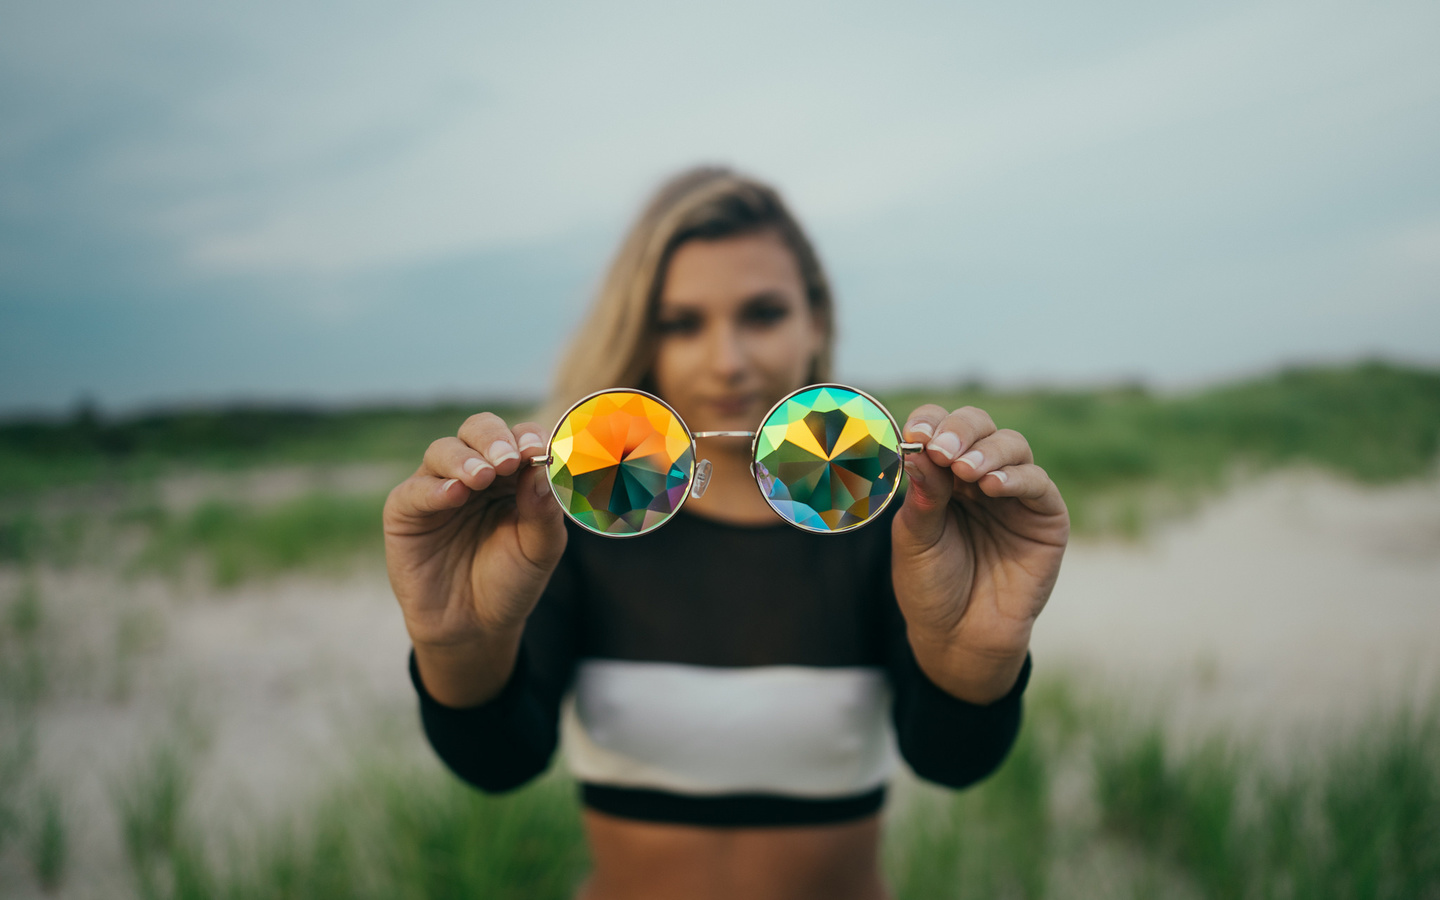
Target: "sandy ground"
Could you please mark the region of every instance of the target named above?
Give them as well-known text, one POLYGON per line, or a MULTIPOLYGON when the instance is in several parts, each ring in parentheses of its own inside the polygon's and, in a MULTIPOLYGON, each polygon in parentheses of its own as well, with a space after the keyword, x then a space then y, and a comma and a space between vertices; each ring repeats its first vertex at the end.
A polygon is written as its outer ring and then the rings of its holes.
MULTIPOLYGON (((1433 691, 1440 683, 1440 480, 1370 491, 1308 473, 1285 473, 1248 485, 1135 544, 1081 542, 1071 545, 1057 589, 1034 634, 1037 672, 1126 688, 1118 693, 1163 705, 1181 725, 1277 732, 1353 719, 1369 709, 1433 691)), ((39 585, 46 604, 47 694, 38 712, 36 780, 60 785, 74 830, 65 897, 123 897, 131 890, 114 812, 113 791, 165 739, 200 748, 194 805, 198 814, 229 822, 266 819, 333 781, 358 753, 374 747, 428 761, 403 666, 408 641, 382 570, 373 567, 342 580, 290 579, 223 592, 156 581, 132 582, 94 571, 41 573, 39 585)), ((38 897, 23 854, 15 841, 0 858, 0 897, 38 897)), ((0 600, 20 590, 20 573, 0 570, 0 600)), ((183 485, 173 490, 187 497, 197 488, 183 485)))
POLYGON ((1202 729, 1218 722, 1260 734, 1362 719, 1367 711, 1429 696, 1440 686, 1440 480, 1376 490, 1345 484, 1313 473, 1289 472, 1251 484, 1211 504, 1196 517, 1160 528, 1138 545, 1078 544, 1069 548, 1057 589, 1036 627, 1032 646, 1038 665, 1100 672, 1105 684, 1122 684, 1137 697, 1163 698, 1181 720, 1202 729))

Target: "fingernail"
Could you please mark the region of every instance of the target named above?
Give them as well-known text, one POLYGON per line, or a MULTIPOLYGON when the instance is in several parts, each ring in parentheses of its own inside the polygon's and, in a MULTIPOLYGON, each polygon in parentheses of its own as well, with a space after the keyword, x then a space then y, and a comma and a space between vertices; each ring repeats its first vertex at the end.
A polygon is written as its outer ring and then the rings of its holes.
POLYGON ((989 473, 998 479, 1002 484, 1008 482, 1008 476, 1003 470, 997 470, 989 473))
POLYGON ((921 475, 918 463, 912 460, 906 460, 904 464, 905 471, 909 478, 918 485, 923 486, 924 482, 923 476, 921 475))
POLYGON ((530 432, 526 432, 519 438, 519 448, 522 450, 534 448, 539 448, 544 446, 544 440, 535 434, 530 432))
POLYGON ((541 469, 533 473, 533 488, 537 497, 544 497, 549 489, 549 481, 546 469, 541 469))
POLYGON ((491 468, 490 464, 477 457, 466 460, 463 465, 463 469, 467 475, 473 476, 480 472, 482 469, 491 468))
POLYGON ((513 445, 508 442, 501 440, 492 444, 487 453, 493 464, 497 466, 510 459, 518 459, 519 455, 513 445))
POLYGON ((439 489, 440 494, 448 491, 453 485, 457 483, 458 479, 451 478, 442 483, 439 489))
POLYGON ((984 463, 984 455, 978 450, 971 450, 957 461, 966 463, 973 469, 977 469, 984 463))
POLYGON ((933 427, 928 423, 921 421, 907 424, 904 431, 923 434, 928 439, 933 437, 933 427))
POLYGON ((961 448, 960 439, 952 432, 943 432, 928 443, 928 449, 937 450, 947 459, 953 460, 961 448))

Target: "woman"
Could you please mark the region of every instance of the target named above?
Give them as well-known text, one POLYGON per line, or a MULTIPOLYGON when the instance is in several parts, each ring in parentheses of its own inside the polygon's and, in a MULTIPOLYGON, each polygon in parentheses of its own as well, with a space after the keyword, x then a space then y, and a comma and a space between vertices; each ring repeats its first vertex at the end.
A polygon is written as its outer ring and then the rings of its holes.
MULTIPOLYGON (((545 770, 563 718, 568 762, 582 784, 594 870, 580 896, 589 900, 652 898, 884 898, 878 864, 879 812, 891 763, 889 726, 903 755, 920 776, 957 787, 981 779, 1003 760, 1018 727, 1031 629, 1055 582, 1070 526, 1064 502, 1019 433, 998 429, 983 410, 922 406, 905 419, 904 438, 926 446, 905 460, 909 491, 865 528, 839 535, 807 535, 779 521, 753 484, 747 441, 711 437, 699 450, 714 464, 709 488, 662 528, 632 540, 608 540, 567 523, 533 457, 544 454, 550 429, 480 413, 430 446, 418 471, 391 492, 384 515, 389 573, 414 645, 411 669, 430 741, 452 770, 486 790, 507 790, 545 770)), ((560 373, 555 411, 600 388, 639 387, 665 399, 694 431, 753 430, 770 406, 799 386, 828 380, 834 328, 829 288, 811 244, 771 188, 723 169, 696 169, 667 183, 632 228, 560 373)))

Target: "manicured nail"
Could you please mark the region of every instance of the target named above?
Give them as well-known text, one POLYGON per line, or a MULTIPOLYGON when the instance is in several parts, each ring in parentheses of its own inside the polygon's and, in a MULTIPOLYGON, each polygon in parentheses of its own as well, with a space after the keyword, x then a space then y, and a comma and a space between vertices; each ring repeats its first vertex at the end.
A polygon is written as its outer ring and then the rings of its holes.
POLYGON ((541 469, 533 473, 533 486, 536 496, 540 497, 544 497, 547 493, 549 489, 549 481, 546 470, 541 469))
POLYGON ((539 436, 530 432, 526 432, 519 438, 519 448, 522 450, 534 448, 539 448, 544 446, 544 440, 539 436))
POLYGON ((933 436, 933 427, 927 422, 920 421, 907 424, 905 431, 923 434, 927 440, 933 436))
POLYGON ((519 454, 511 443, 501 440, 492 444, 487 453, 493 464, 497 466, 505 462, 510 459, 519 459, 519 454))
POLYGON ((471 458, 465 461, 463 468, 467 475, 474 476, 484 469, 492 468, 489 463, 477 457, 471 458))
POLYGON ((443 482, 439 489, 440 493, 446 493, 453 485, 457 483, 458 479, 451 478, 443 482))
POLYGON ((928 449, 939 451, 944 457, 953 461, 961 448, 960 438, 952 432, 943 432, 928 443, 928 449))
POLYGON ((924 479, 920 472, 920 468, 917 462, 913 460, 906 460, 903 465, 906 473, 911 480, 920 486, 924 487, 924 479))
POLYGON ((997 478, 1001 484, 1008 483, 1008 476, 1003 470, 996 470, 988 474, 990 474, 997 478))
POLYGON ((984 455, 978 450, 971 450, 957 461, 966 463, 973 469, 978 469, 984 462, 984 455))

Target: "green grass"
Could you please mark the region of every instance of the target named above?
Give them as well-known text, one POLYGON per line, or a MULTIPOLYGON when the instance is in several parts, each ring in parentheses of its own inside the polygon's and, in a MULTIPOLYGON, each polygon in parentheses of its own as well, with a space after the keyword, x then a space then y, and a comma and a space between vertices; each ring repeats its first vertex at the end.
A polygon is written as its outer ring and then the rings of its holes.
MULTIPOLYGON (((141 549, 128 560, 132 571, 180 572, 189 559, 200 558, 217 586, 304 569, 337 570, 358 556, 380 556, 379 515, 384 497, 316 492, 268 508, 217 498, 182 516, 155 504, 151 479, 162 472, 263 467, 280 463, 414 462, 435 436, 450 433, 475 405, 334 412, 274 409, 193 412, 101 423, 92 413, 64 422, 0 422, 0 563, 67 567, 120 544, 114 535, 139 533, 141 549), (46 490, 83 484, 101 500, 91 504, 45 504, 46 490), (117 507, 114 497, 132 497, 117 507)), ((900 417, 924 401, 952 408, 971 403, 986 408, 1000 425, 1022 431, 1066 498, 1077 534, 1139 535, 1156 516, 1177 514, 1224 487, 1234 474, 1297 465, 1316 466, 1365 483, 1395 482, 1433 472, 1440 443, 1440 372, 1371 363, 1348 367, 1297 369, 1170 398, 1135 387, 1087 390, 992 391, 983 386, 891 392, 882 399, 900 417)))
POLYGON ((35 800, 35 820, 33 824, 29 852, 37 883, 48 893, 54 893, 63 884, 69 860, 69 829, 64 801, 58 788, 47 784, 40 787, 35 800))
POLYGON ((1013 897, 1034 900, 1047 896, 1053 836, 1048 810, 1051 787, 1050 759, 1031 729, 1026 729, 1002 769, 981 786, 958 794, 927 786, 918 787, 909 814, 892 823, 886 842, 886 868, 898 898, 976 898, 1013 897))
POLYGON ((449 776, 433 771, 380 767, 363 769, 358 776, 332 789, 292 821, 205 841, 174 800, 171 777, 143 772, 136 798, 121 803, 139 895, 167 900, 305 900, 329 898, 371 898, 389 900, 484 897, 496 900, 570 900, 588 864, 572 785, 551 777, 508 797, 489 797, 459 787, 449 776))
POLYGON ((142 897, 166 896, 175 877, 176 861, 187 852, 189 838, 184 826, 186 805, 193 778, 194 755, 190 747, 178 741, 158 743, 130 771, 113 782, 111 789, 125 851, 142 897))
POLYGON ((0 421, 0 498, 31 496, 54 487, 110 482, 128 483, 148 480, 163 472, 182 468, 229 470, 281 464, 339 465, 356 462, 404 460, 418 462, 428 444, 441 435, 454 434, 467 416, 484 408, 515 423, 530 413, 526 404, 480 400, 420 407, 384 407, 349 409, 246 406, 158 413, 104 420, 91 408, 82 408, 67 419, 30 418, 0 421))
POLYGON ((1188 749, 1175 748, 1153 724, 1103 742, 1095 757, 1097 793, 1105 829, 1184 872, 1211 897, 1416 898, 1440 895, 1440 705, 1418 714, 1406 707, 1378 716, 1354 734, 1322 748, 1321 753, 1296 755, 1287 770, 1258 765, 1255 752, 1216 739, 1188 749))
POLYGON ((150 517, 151 534, 147 546, 135 562, 136 568, 177 572, 187 559, 198 557, 206 562, 212 583, 225 588, 250 578, 270 576, 300 569, 339 569, 358 555, 377 556, 383 552, 381 523, 384 496, 359 496, 316 493, 301 496, 277 506, 259 509, 227 501, 208 501, 186 516, 176 517, 160 511, 150 517))
MULTIPOLYGON (((1022 432, 1067 499, 1077 533, 1139 534, 1155 515, 1183 509, 1223 486, 1233 473, 1299 465, 1319 467, 1365 483, 1391 483, 1433 472, 1440 445, 1440 371, 1372 362, 1348 366, 1299 368, 1175 396, 1161 395, 1138 386, 1078 390, 1048 389, 996 391, 977 384, 884 392, 881 399, 900 418, 922 403, 983 406, 998 424, 1022 432)), ((102 421, 91 409, 62 421, 0 421, 0 562, 72 561, 91 521, 81 514, 40 514, 40 500, 55 487, 144 486, 161 474, 183 470, 228 471, 286 464, 333 466, 359 462, 416 463, 433 438, 453 433, 468 413, 490 407, 513 421, 529 413, 522 405, 479 401, 419 408, 380 408, 331 411, 297 408, 245 408, 191 411, 102 421)), ((276 535, 290 525, 277 519, 262 522, 239 507, 217 507, 167 533, 165 541, 203 545, 226 581, 226 570, 266 572, 291 567, 276 535), (257 546, 241 548, 247 528, 257 546)), ((355 546, 350 516, 333 497, 305 501, 311 508, 288 510, 294 524, 306 523, 312 540, 355 546)))
POLYGON ((886 866, 899 898, 1068 897, 1087 892, 1054 873, 1086 870, 1085 859, 1105 847, 1112 870, 1103 881, 1101 896, 1193 896, 1227 898, 1440 898, 1440 701, 1419 712, 1406 705, 1380 712, 1359 728, 1328 740, 1292 743, 1292 756, 1279 762, 1265 757, 1254 743, 1223 732, 1181 747, 1153 717, 1115 715, 1113 703, 1079 703, 1061 684, 1041 682, 1032 693, 1026 727, 1006 763, 989 781, 957 795, 922 787, 910 814, 893 823, 887 838, 886 866), (1089 803, 1099 812, 1095 818, 1056 811, 1060 783, 1078 772, 1087 775, 1089 803))
POLYGON ((1440 372, 1373 362, 1353 366, 1300 368, 1173 397, 1155 394, 1139 386, 1077 391, 1052 390, 997 392, 978 385, 948 391, 918 390, 886 394, 882 399, 898 417, 923 402, 934 402, 948 409, 970 404, 986 409, 999 426, 1019 430, 1030 442, 1037 458, 1065 495, 1077 533, 1138 533, 1155 511, 1187 504, 1221 487, 1236 469, 1255 471, 1298 465, 1314 466, 1369 484, 1391 483, 1433 472, 1440 445, 1440 372))
MULTIPOLYGON (((959 898, 1060 898, 1080 896, 1262 898, 1440 898, 1440 700, 1383 709, 1361 727, 1321 732, 1329 738, 1291 741, 1284 759, 1264 754, 1256 742, 1221 729, 1202 739, 1178 743, 1153 715, 1118 712, 1117 698, 1094 700, 1053 677, 1033 685, 1020 738, 1005 764, 983 784, 958 793, 919 784, 903 793, 902 810, 887 817, 882 861, 897 900, 955 900, 959 898)), ((156 900, 298 898, 570 898, 589 865, 573 783, 553 774, 511 795, 493 797, 469 790, 435 765, 378 762, 348 768, 280 819, 196 818, 189 795, 206 742, 183 736, 159 742, 112 783, 112 797, 137 896, 156 900)), ((68 817, 58 794, 40 789, 11 797, 11 830, 30 822, 29 854, 38 883, 61 884, 68 864, 68 817)))

